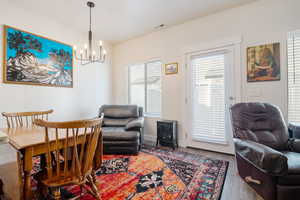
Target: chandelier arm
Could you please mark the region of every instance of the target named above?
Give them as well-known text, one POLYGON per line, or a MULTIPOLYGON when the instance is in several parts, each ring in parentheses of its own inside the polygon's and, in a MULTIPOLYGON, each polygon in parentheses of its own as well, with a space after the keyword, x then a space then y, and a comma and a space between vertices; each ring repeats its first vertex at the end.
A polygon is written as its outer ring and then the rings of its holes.
POLYGON ((104 56, 100 57, 96 57, 91 60, 92 59, 77 56, 75 56, 76 60, 83 61, 93 61, 97 62, 101 61, 104 62, 105 58, 104 56))
POLYGON ((78 54, 74 55, 77 60, 89 60, 89 59, 84 57, 80 55, 76 55, 78 54))
POLYGON ((94 61, 88 61, 90 62, 81 63, 81 65, 86 65, 91 64, 96 62, 94 61))
POLYGON ((75 56, 76 60, 83 61, 90 61, 90 59, 89 58, 85 58, 76 56, 76 58, 75 56))
POLYGON ((74 55, 75 59, 81 61, 85 61, 100 62, 104 62, 105 60, 105 56, 103 55, 99 57, 93 57, 93 59, 92 60, 86 57, 82 57, 77 55, 74 55))
POLYGON ((93 63, 97 63, 95 62, 100 63, 104 63, 104 61, 102 60, 95 60, 93 61, 81 61, 81 65, 87 65, 93 63))
POLYGON ((104 63, 105 59, 102 58, 104 57, 100 58, 99 58, 94 61, 97 62, 104 63))

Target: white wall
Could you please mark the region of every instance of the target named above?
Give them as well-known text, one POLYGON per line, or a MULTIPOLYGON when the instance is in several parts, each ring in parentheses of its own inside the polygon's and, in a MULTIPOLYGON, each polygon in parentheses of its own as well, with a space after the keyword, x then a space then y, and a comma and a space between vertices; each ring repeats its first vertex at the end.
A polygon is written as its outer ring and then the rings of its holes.
MULTIPOLYGON (((111 57, 109 56, 105 64, 95 64, 84 66, 79 65, 77 62, 74 62, 73 80, 74 88, 68 88, 50 87, 3 84, 2 73, 0 73, 0 112, 31 111, 37 110, 54 109, 54 113, 50 120, 70 120, 96 116, 98 108, 103 104, 111 102, 111 57)), ((0 6, 1 10, 0 15, 0 25, 5 24, 34 33, 53 39, 72 45, 83 44, 87 39, 87 34, 78 33, 66 26, 58 23, 49 18, 35 14, 32 10, 24 10, 8 0, 0 0, 0 6)), ((109 55, 111 55, 111 45, 104 43, 109 55)), ((0 55, 3 55, 3 49, 2 40, 0 40, 0 55)), ((0 56, 1 69, 3 69, 3 57, 0 56)), ((0 37, 3 38, 3 29, 1 26, 0 33, 0 37)), ((2 118, 0 122, 0 128, 4 126, 2 118)))
MULTIPOLYGON (((184 67, 185 59, 185 49, 196 46, 200 49, 211 42, 213 43, 235 37, 242 37, 241 50, 241 66, 235 66, 241 68, 241 74, 236 75, 242 77, 242 81, 234 84, 241 84, 241 101, 258 101, 269 102, 278 105, 282 110, 286 118, 287 112, 287 73, 286 44, 287 32, 300 29, 300 0, 260 0, 249 4, 231 9, 208 16, 200 18, 175 26, 118 44, 113 47, 113 92, 114 102, 120 104, 127 103, 128 96, 127 91, 127 71, 126 67, 131 64, 156 58, 161 58, 163 63, 174 62, 180 62, 179 74, 170 76, 163 76, 162 118, 179 120, 179 136, 182 146, 186 128, 184 123, 185 105, 184 101, 185 95, 185 71, 184 67), (246 78, 246 48, 250 46, 268 43, 281 42, 281 80, 272 82, 251 83, 247 83, 246 78)), ((156 133, 155 130, 155 119, 147 120, 147 134, 146 138, 154 138, 156 133)), ((219 151, 232 152, 232 148, 228 149, 220 146, 219 151)), ((202 148, 210 148, 211 146, 203 143, 202 148)))

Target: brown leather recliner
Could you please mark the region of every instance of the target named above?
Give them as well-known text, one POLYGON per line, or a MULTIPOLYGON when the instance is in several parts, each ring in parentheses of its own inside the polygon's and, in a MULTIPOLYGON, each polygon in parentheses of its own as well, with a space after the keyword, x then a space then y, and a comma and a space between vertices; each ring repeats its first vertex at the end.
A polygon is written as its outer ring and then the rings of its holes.
POLYGON ((300 199, 300 140, 289 138, 288 130, 283 118, 282 114, 278 107, 267 103, 240 103, 231 107, 231 117, 233 128, 235 148, 238 171, 240 176, 259 194, 266 200, 289 200, 300 199))

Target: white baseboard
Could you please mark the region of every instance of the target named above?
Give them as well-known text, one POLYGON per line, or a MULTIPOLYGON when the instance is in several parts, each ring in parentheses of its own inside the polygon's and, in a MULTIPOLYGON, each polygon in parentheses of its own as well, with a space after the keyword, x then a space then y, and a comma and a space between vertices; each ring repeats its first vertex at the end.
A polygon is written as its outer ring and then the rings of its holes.
POLYGON ((156 142, 156 136, 150 135, 144 135, 144 140, 151 142, 156 142))

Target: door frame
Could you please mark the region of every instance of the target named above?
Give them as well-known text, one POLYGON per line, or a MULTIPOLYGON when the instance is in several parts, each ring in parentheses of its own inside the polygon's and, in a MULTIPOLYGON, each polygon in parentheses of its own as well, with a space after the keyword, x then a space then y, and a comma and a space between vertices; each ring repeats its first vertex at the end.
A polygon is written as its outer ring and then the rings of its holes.
MULTIPOLYGON (((185 101, 184 124, 184 135, 185 133, 184 142, 184 146, 187 147, 191 146, 191 135, 189 134, 190 126, 191 93, 190 80, 190 56, 197 54, 207 54, 220 51, 226 51, 230 50, 232 53, 232 61, 233 66, 231 69, 235 80, 234 84, 229 84, 235 86, 233 89, 235 96, 235 103, 241 102, 242 75, 241 64, 241 38, 237 39, 231 40, 219 43, 209 44, 205 46, 204 44, 202 48, 193 48, 186 51, 185 56, 185 101)), ((234 154, 232 131, 228 130, 231 134, 226 136, 228 140, 228 144, 222 144, 207 142, 196 142, 198 143, 204 144, 200 147, 207 150, 211 150, 225 153, 234 154)))

